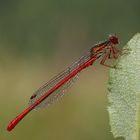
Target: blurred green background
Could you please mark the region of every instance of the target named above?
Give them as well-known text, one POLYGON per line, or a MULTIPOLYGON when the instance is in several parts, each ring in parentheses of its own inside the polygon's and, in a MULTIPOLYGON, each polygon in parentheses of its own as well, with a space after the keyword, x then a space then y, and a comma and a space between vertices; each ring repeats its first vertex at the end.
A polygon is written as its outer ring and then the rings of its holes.
MULTIPOLYGON (((6 131, 6 127, 10 120, 28 106, 28 101, 33 92, 39 87, 58 73, 64 69, 70 64, 81 56, 85 51, 89 49, 91 45, 107 38, 108 34, 115 33, 120 37, 120 43, 119 47, 123 46, 134 34, 140 30, 140 0, 104 0, 70 0, 39 0, 6 0, 4 1, 0 1, 0 140, 50 140, 114 140, 112 133, 110 131, 109 118, 107 110, 108 101, 107 100, 107 84, 109 72, 109 69, 97 64, 89 68, 80 74, 80 78, 61 100, 48 108, 31 112, 11 133, 6 131)), ((118 140, 123 140, 122 138, 118 138, 118 140)))

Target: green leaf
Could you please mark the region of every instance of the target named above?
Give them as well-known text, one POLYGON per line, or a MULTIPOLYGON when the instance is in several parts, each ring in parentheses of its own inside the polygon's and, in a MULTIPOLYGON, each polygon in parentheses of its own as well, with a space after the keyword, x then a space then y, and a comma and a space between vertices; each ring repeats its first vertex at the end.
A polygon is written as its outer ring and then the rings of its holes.
POLYGON ((108 108, 110 120, 111 130, 115 138, 116 137, 123 137, 127 140, 139 140, 140 116, 140 33, 137 33, 127 44, 123 49, 129 49, 129 53, 127 54, 121 55, 118 59, 116 63, 116 68, 110 70, 110 76, 108 85, 108 89, 109 93, 108 94, 109 106, 108 108))

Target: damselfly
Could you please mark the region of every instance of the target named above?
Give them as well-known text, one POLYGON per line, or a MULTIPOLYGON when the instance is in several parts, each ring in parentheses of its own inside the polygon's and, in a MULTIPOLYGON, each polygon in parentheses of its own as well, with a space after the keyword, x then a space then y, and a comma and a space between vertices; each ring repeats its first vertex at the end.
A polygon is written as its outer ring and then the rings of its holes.
POLYGON ((73 82, 76 78, 77 74, 84 69, 92 65, 98 58, 102 57, 100 63, 101 64, 105 66, 113 68, 114 67, 104 63, 108 59, 112 59, 112 58, 116 59, 118 55, 119 51, 119 49, 115 47, 118 43, 118 37, 114 35, 109 35, 108 39, 93 46, 91 48, 88 52, 70 66, 67 69, 60 73, 51 80, 41 87, 35 92, 33 94, 30 98, 29 105, 29 107, 27 108, 9 123, 7 130, 10 131, 26 116, 29 112, 36 108, 40 108, 48 105, 57 100, 62 96, 67 88, 71 86, 73 82))

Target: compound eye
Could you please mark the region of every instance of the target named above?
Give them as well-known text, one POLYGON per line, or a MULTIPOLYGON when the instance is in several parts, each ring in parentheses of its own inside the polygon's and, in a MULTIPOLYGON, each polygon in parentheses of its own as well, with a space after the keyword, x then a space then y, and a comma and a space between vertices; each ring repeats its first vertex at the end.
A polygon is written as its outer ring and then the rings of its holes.
POLYGON ((119 43, 118 39, 119 38, 114 35, 110 35, 109 37, 109 41, 113 44, 114 44, 114 45, 119 43))

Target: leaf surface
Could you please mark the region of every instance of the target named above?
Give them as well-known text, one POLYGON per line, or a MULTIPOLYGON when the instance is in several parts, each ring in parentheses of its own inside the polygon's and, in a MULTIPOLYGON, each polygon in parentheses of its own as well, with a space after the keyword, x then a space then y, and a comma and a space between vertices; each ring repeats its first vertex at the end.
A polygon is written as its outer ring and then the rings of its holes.
POLYGON ((122 48, 126 49, 130 49, 128 54, 121 55, 118 59, 116 63, 116 69, 111 69, 110 72, 110 76, 108 85, 108 89, 109 93, 108 94, 109 106, 108 108, 110 120, 111 130, 115 138, 116 137, 123 137, 127 140, 139 140, 139 134, 140 114, 140 33, 138 33, 127 43, 128 44, 122 48))

